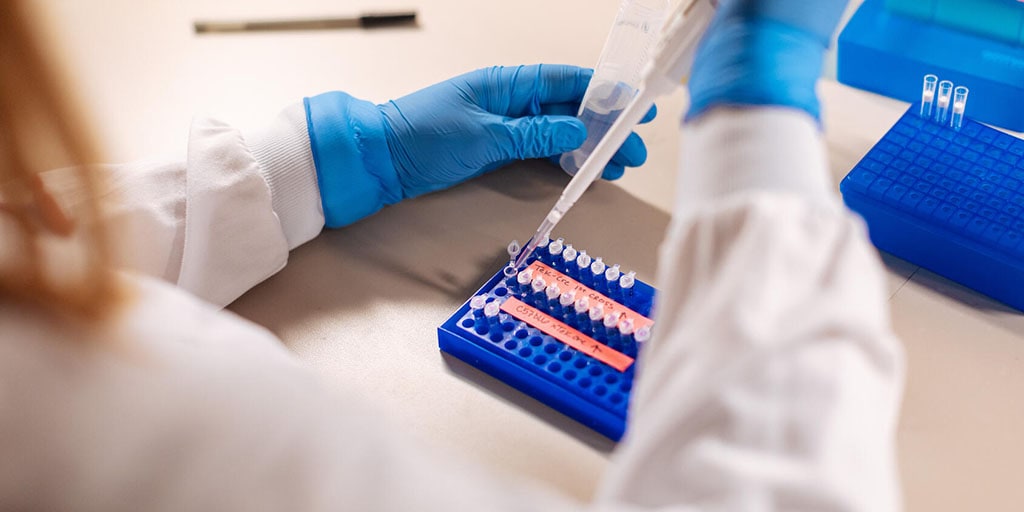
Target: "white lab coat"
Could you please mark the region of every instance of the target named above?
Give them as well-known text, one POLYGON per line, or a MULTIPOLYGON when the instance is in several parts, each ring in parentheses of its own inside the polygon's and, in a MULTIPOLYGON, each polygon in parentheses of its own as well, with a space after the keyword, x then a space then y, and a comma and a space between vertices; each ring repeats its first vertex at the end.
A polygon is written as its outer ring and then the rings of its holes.
POLYGON ((778 109, 716 110, 685 129, 677 208, 660 254, 658 330, 639 365, 629 430, 593 503, 576 503, 536 482, 508 481, 445 454, 430 453, 361 408, 357 400, 327 394, 268 331, 219 309, 284 266, 289 250, 317 235, 323 224, 301 106, 293 106, 263 132, 245 135, 208 119, 194 122, 186 162, 113 168, 111 184, 123 204, 112 214, 120 229, 143 241, 123 263, 138 271, 124 276, 136 298, 111 325, 90 328, 6 301, 0 309, 0 509, 102 511, 240 510, 516 510, 886 511, 900 508, 893 439, 903 373, 901 351, 889 327, 881 267, 861 224, 833 199, 817 125, 803 113, 778 109))

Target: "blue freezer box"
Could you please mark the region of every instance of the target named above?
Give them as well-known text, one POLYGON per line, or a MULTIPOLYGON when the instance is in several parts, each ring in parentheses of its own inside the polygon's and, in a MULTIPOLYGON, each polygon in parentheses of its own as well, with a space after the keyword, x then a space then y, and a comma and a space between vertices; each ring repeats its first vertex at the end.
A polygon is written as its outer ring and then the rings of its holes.
POLYGON ((921 76, 931 73, 971 89, 971 116, 975 119, 1017 131, 1024 131, 1024 109, 1015 107, 1024 99, 1024 4, 1013 0, 865 0, 839 35, 837 47, 837 78, 842 83, 909 102, 918 101, 921 93, 921 76))
POLYGON ((912 105, 884 136, 842 180, 840 187, 845 203, 865 219, 873 242, 878 248, 953 280, 1020 310, 1024 310, 1024 190, 1024 141, 967 118, 959 130, 919 117, 919 105, 912 105))

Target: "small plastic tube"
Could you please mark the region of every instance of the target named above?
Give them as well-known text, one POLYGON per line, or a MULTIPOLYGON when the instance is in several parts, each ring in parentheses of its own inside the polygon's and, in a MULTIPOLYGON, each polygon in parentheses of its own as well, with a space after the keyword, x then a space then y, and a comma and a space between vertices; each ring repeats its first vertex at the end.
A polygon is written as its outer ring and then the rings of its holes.
POLYGON ((588 312, 589 308, 589 299, 585 296, 579 299, 575 304, 575 311, 579 314, 583 314, 588 312))
POLYGON ((537 248, 540 249, 547 247, 551 241, 549 238, 544 238, 543 240, 538 243, 537 248))
POLYGON ((604 319, 603 323, 606 328, 611 329, 615 329, 618 324, 618 317, 613 313, 609 313, 604 319))
POLYGON ((596 322, 601 321, 604 316, 604 307, 600 304, 595 304, 589 311, 589 316, 592 321, 596 322))
POLYGON ((620 282, 620 286, 623 290, 627 290, 632 288, 635 284, 635 277, 636 273, 633 271, 631 271, 621 277, 620 282))
POLYGON ((532 271, 528 269, 518 273, 517 277, 517 281, 520 285, 525 286, 529 284, 532 280, 532 271))
POLYGON ((511 263, 502 270, 506 278, 510 278, 516 275, 518 272, 513 263, 511 263))
POLYGON ((613 282, 618 280, 621 274, 619 264, 615 264, 606 270, 604 274, 605 278, 608 282, 613 282))
POLYGON ((941 124, 945 124, 949 122, 949 114, 952 98, 953 83, 947 80, 944 80, 938 83, 938 95, 936 103, 935 121, 941 124))
POLYGON ((577 265, 581 271, 588 268, 591 265, 592 259, 585 250, 581 250, 576 260, 577 265))
POLYGON ((514 261, 519 254, 521 250, 521 246, 517 240, 512 240, 507 247, 507 251, 511 259, 514 261))
POLYGON ((560 306, 567 307, 575 302, 575 290, 571 290, 564 293, 560 296, 559 300, 560 306))
POLYGON ((932 74, 927 74, 924 78, 920 111, 920 116, 927 119, 932 117, 933 113, 938 77, 932 74))
POLYGON ((487 303, 484 307, 484 314, 489 318, 493 318, 497 317, 500 311, 500 304, 496 301, 487 303))
POLYGON ((487 303, 487 297, 483 295, 478 295, 471 298, 469 303, 472 310, 478 310, 484 308, 487 303))
POLYGON ((559 238, 548 245, 548 251, 550 255, 554 256, 558 256, 564 249, 564 238, 559 238))
POLYGON ((540 276, 535 277, 530 285, 535 293, 540 293, 545 291, 547 284, 545 280, 540 276))
POLYGON ((559 287, 556 283, 551 283, 546 290, 546 294, 549 300, 553 300, 558 299, 561 294, 561 291, 559 287))
POLYGON ((562 257, 567 265, 572 262, 576 260, 578 254, 571 244, 567 244, 565 248, 562 253, 562 257))
POLYGON ((633 334, 634 330, 634 324, 633 320, 627 318, 621 321, 618 325, 620 332, 624 335, 628 335, 633 334))
POLYGON ((600 275, 605 272, 606 266, 603 261, 601 257, 596 257, 590 267, 591 271, 595 277, 600 275))
POLYGON ((650 327, 644 326, 636 330, 634 337, 637 342, 642 343, 650 340, 651 336, 651 331, 650 327))
POLYGON ((967 87, 959 86, 954 89, 951 121, 951 125, 954 130, 960 130, 962 126, 965 112, 967 99, 969 91, 967 87))

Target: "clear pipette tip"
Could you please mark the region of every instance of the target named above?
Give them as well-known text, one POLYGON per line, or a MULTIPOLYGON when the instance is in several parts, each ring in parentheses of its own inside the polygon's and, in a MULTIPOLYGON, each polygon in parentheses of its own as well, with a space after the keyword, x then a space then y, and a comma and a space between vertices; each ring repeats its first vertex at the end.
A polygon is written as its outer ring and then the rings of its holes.
POLYGON ((546 244, 549 239, 550 234, 556 224, 546 217, 536 232, 527 244, 519 253, 513 266, 517 269, 523 268, 530 257, 540 245, 542 241, 546 244))

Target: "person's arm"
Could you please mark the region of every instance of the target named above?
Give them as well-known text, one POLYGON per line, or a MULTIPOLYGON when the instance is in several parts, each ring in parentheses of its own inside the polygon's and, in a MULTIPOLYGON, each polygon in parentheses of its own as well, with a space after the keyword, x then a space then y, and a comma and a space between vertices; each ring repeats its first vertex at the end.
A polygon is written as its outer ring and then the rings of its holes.
POLYGON ((864 226, 833 198, 816 123, 810 116, 794 111, 762 107, 740 110, 717 108, 685 128, 677 209, 661 252, 656 338, 644 350, 630 413, 632 421, 599 499, 659 506, 684 503, 704 511, 768 510, 889 511, 900 508, 894 441, 903 370, 901 349, 889 326, 885 283, 877 255, 868 242, 864 226))
MULTIPOLYGON (((207 118, 194 121, 190 134, 187 159, 183 162, 109 167, 114 229, 124 243, 122 265, 173 282, 215 304, 224 306, 286 265, 288 251, 315 237, 324 226, 341 227, 356 222, 389 204, 451 186, 519 159, 554 157, 581 145, 586 135, 584 126, 574 116, 593 72, 573 66, 537 65, 487 68, 468 73, 378 106, 337 91, 313 97, 287 108, 264 129, 244 134, 227 125, 207 118)), ((641 165, 647 156, 643 142, 634 133, 604 171, 609 180, 622 175, 624 167, 641 165)))
POLYGON ((119 246, 120 266, 167 280, 221 307, 284 267, 290 250, 318 235, 324 224, 302 105, 298 103, 284 110, 274 121, 261 130, 246 135, 227 125, 211 119, 195 119, 191 128, 185 162, 139 163, 108 167, 105 178, 109 191, 110 221, 119 246))
POLYGON ((862 222, 840 204, 827 170, 814 89, 822 53, 845 2, 725 0, 698 55, 691 84, 693 102, 684 131, 675 213, 660 253, 656 336, 643 351, 631 404, 629 428, 598 498, 603 504, 632 503, 661 510, 684 506, 703 511, 894 511, 901 507, 894 442, 903 374, 902 351, 890 328, 883 271, 862 222))

